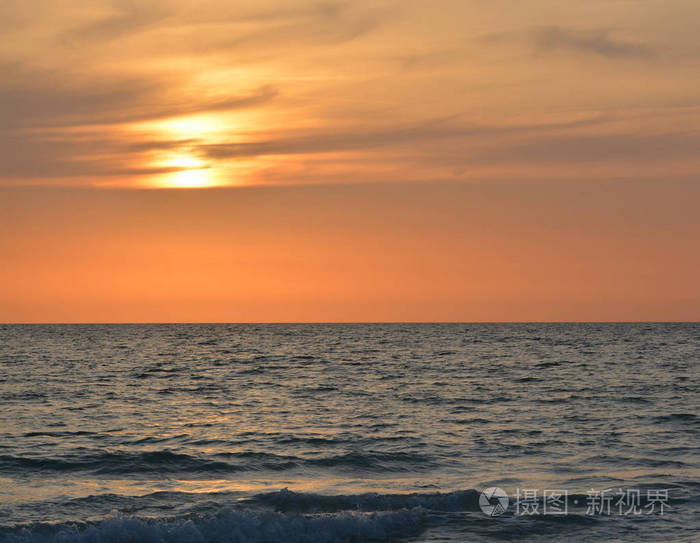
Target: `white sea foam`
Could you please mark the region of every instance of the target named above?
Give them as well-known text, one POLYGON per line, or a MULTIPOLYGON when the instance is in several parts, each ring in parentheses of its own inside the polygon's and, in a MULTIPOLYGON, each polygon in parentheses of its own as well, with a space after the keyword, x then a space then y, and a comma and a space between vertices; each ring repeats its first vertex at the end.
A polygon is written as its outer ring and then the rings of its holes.
POLYGON ((96 524, 68 525, 50 525, 40 524, 24 527, 0 534, 0 542, 5 543, 165 543, 195 543, 199 542, 238 543, 306 543, 364 541, 383 541, 417 534, 421 530, 423 514, 421 510, 366 513, 360 512, 347 512, 306 515, 286 515, 281 513, 226 510, 212 517, 197 517, 167 520, 157 520, 115 517, 96 524))

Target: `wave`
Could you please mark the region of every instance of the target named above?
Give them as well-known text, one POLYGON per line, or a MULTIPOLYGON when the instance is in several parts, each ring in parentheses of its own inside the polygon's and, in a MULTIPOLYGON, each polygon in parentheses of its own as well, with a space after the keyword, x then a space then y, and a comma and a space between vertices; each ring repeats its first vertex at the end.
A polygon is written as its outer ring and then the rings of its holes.
POLYGON ((381 494, 377 493, 368 493, 356 495, 323 495, 311 493, 298 493, 284 489, 279 491, 255 495, 248 502, 273 507, 278 511, 289 512, 334 512, 347 510, 364 511, 391 511, 420 508, 428 510, 446 512, 469 511, 478 511, 479 492, 473 489, 444 493, 381 494))
MULTIPOLYGON (((323 495, 312 493, 298 493, 285 489, 278 491, 259 494, 245 500, 245 503, 270 507, 279 512, 310 513, 348 511, 390 511, 418 509, 428 511, 445 513, 464 512, 480 512, 479 499, 481 492, 474 489, 461 490, 449 492, 389 494, 375 493, 344 495, 323 495)), ((639 491, 638 503, 645 506, 650 500, 645 493, 646 489, 655 490, 662 488, 668 492, 667 503, 676 505, 699 500, 700 496, 696 492, 700 487, 697 483, 687 482, 685 484, 669 483, 659 486, 654 484, 638 484, 633 487, 611 488, 604 489, 608 494, 629 489, 639 491)), ((587 509, 590 497, 588 493, 569 492, 565 498, 569 507, 575 509, 587 509)), ((536 499, 540 504, 544 501, 541 494, 536 499)), ((509 496, 514 501, 515 495, 509 496)))
POLYGON ((316 457, 304 457, 249 451, 213 454, 208 456, 193 455, 166 450, 145 452, 93 452, 52 457, 0 455, 0 472, 14 473, 18 470, 64 472, 85 471, 100 475, 109 475, 143 473, 154 471, 161 473, 229 473, 243 471, 281 471, 299 468, 334 468, 356 470, 383 471, 419 470, 436 465, 431 457, 415 453, 370 451, 352 452, 316 457))
POLYGON ((699 422, 697 415, 690 413, 671 413, 671 414, 659 416, 654 417, 654 422, 659 423, 685 423, 685 422, 697 424, 699 422))
POLYGON ((19 469, 33 471, 89 471, 99 474, 116 474, 146 472, 156 470, 167 473, 179 472, 222 471, 235 471, 237 467, 225 462, 218 461, 167 451, 136 453, 99 453, 80 455, 68 455, 60 457, 44 457, 0 455, 0 472, 13 472, 19 469))
POLYGON ((240 498, 228 492, 201 495, 176 492, 159 492, 135 498, 115 495, 93 496, 69 500, 65 507, 74 513, 99 504, 104 511, 128 510, 140 501, 145 508, 159 504, 170 507, 180 503, 190 505, 172 518, 123 517, 118 514, 97 522, 64 522, 56 524, 37 523, 0 527, 0 543, 89 543, 107 541, 111 543, 132 542, 146 543, 189 542, 246 543, 263 543, 393 541, 416 537, 428 527, 449 523, 449 514, 465 514, 468 524, 483 522, 478 503, 479 492, 471 489, 442 493, 327 495, 294 492, 287 489, 259 494, 246 498, 240 498))
POLYGON ((89 543, 107 541, 111 543, 132 542, 147 543, 182 542, 255 543, 302 543, 348 541, 385 541, 417 535, 422 529, 421 513, 408 511, 377 513, 345 512, 333 514, 291 516, 280 513, 225 510, 212 517, 195 517, 165 520, 113 517, 99 523, 61 524, 57 525, 37 524, 4 530, 0 527, 0 543, 89 543))
POLYGON ((411 494, 396 494, 322 495, 310 493, 298 493, 285 489, 241 499, 228 492, 201 495, 176 492, 159 492, 136 498, 109 495, 72 499, 65 506, 74 513, 99 503, 107 510, 133 506, 138 500, 146 506, 157 504, 172 506, 177 503, 190 503, 189 510, 170 518, 124 517, 118 514, 101 521, 87 522, 35 523, 0 527, 0 543, 89 543, 107 541, 111 543, 134 542, 144 543, 191 542, 244 543, 291 543, 385 541, 403 540, 417 536, 429 525, 435 523, 435 513, 449 511, 474 511, 478 509, 478 491, 470 490, 449 493, 411 494))
MULTIPOLYGON (((399 494, 368 493, 352 495, 324 495, 312 493, 299 493, 284 489, 243 498, 236 492, 204 493, 158 492, 138 497, 106 495, 72 499, 63 504, 73 519, 83 511, 95 512, 95 504, 106 514, 114 509, 137 511, 133 517, 125 517, 117 513, 97 521, 65 521, 54 524, 43 522, 0 527, 0 543, 79 543, 120 542, 159 543, 179 542, 256 543, 291 543, 383 541, 411 540, 431 529, 456 528, 456 533, 488 536, 491 540, 521 538, 528 534, 539 537, 545 534, 568 539, 573 530, 586 530, 602 524, 609 525, 610 518, 602 519, 585 514, 586 494, 570 494, 567 499, 571 509, 566 516, 546 515, 514 518, 512 506, 500 521, 484 515, 479 508, 479 491, 471 489, 446 492, 399 494), (166 518, 160 516, 167 510, 171 516, 166 518), (158 517, 148 516, 154 512, 158 517)), ((670 499, 672 512, 685 503, 692 507, 696 501, 686 494, 682 499, 670 499)), ((645 516, 634 521, 652 522, 654 518, 645 516)), ((681 490, 680 485, 671 485, 676 490, 681 490)), ((641 505, 647 503, 642 495, 641 505)))

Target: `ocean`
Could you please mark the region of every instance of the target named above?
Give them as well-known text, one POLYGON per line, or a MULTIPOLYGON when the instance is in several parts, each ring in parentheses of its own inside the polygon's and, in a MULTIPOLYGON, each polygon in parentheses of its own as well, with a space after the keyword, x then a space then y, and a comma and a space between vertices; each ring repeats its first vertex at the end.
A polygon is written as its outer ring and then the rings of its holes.
POLYGON ((178 542, 541 541, 700 541, 700 324, 665 324, 294 324, 0 325, 0 542, 178 542))

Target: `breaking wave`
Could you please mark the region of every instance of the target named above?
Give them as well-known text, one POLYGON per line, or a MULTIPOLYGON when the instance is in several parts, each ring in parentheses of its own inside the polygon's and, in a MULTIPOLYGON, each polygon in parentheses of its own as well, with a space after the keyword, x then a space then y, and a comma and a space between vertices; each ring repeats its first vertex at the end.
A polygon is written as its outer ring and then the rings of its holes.
POLYGON ((214 516, 162 520, 114 517, 95 524, 67 524, 53 525, 39 524, 17 527, 0 533, 0 543, 90 543, 106 541, 112 543, 132 542, 147 543, 180 542, 184 543, 209 542, 232 543, 276 543, 352 541, 384 541, 419 533, 421 529, 421 513, 407 511, 369 513, 353 512, 313 515, 286 515, 275 512, 259 512, 226 510, 214 516))

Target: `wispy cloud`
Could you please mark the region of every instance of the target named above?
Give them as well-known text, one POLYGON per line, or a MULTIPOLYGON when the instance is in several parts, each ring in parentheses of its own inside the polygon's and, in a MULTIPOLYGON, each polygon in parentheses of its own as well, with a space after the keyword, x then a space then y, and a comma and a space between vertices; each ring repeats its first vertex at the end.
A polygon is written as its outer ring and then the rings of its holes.
POLYGON ((613 37, 612 32, 607 29, 582 30, 555 26, 548 26, 535 29, 531 32, 536 54, 545 54, 560 51, 571 51, 597 55, 609 58, 651 58, 655 52, 647 43, 625 40, 613 37))
POLYGON ((156 2, 141 2, 130 0, 123 0, 119 2, 111 2, 111 12, 96 20, 72 27, 61 33, 58 38, 59 43, 81 45, 92 44, 96 42, 112 40, 123 36, 138 33, 155 26, 164 24, 170 14, 167 5, 156 2))
POLYGON ((509 44, 523 48, 531 54, 537 56, 542 56, 559 54, 590 55, 610 59, 648 59, 655 56, 656 52, 652 46, 647 43, 618 37, 613 30, 606 28, 584 28, 557 26, 550 25, 503 32, 490 33, 477 38, 480 42, 488 44, 509 44))
POLYGON ((700 131, 674 132, 651 134, 641 134, 632 132, 591 134, 565 134, 554 137, 550 135, 538 136, 525 141, 496 143, 486 150, 481 150, 470 158, 473 162, 535 164, 551 163, 564 164, 597 163, 642 163, 692 159, 697 158, 697 150, 700 146, 700 131))
MULTIPOLYGON (((8 38, 0 53, 0 177, 10 179, 87 177, 143 175, 167 171, 169 164, 208 164, 227 182, 256 183, 269 174, 288 179, 312 173, 316 178, 351 179, 359 169, 380 176, 437 178, 477 168, 498 170, 525 163, 532 172, 553 163, 631 160, 636 151, 663 161, 691 160, 681 134, 692 133, 693 126, 677 127, 665 109, 697 102, 697 76, 682 67, 695 43, 668 30, 679 16, 668 13, 665 25, 649 26, 650 13, 621 14, 600 2, 601 17, 575 5, 554 9, 546 2, 512 4, 508 13, 487 3, 445 0, 437 6, 418 3, 281 0, 223 0, 83 1, 70 0, 38 10, 22 0, 7 0, 0 8, 0 27, 8 38), (636 108, 646 113, 645 121, 630 121, 636 108)), ((697 9, 683 8, 690 29, 697 9)))
MULTIPOLYGON (((0 181, 7 179, 19 180, 30 179, 38 180, 42 179, 55 180, 70 178, 91 178, 95 180, 106 177, 120 176, 125 177, 163 174, 192 169, 188 167, 144 165, 143 154, 157 147, 150 145, 137 145, 125 144, 119 139, 105 132, 89 133, 80 137, 72 137, 65 135, 44 136, 35 134, 0 132, 0 181)), ((171 144, 168 149, 186 148, 191 142, 182 141, 171 144)), ((205 163, 200 167, 208 167, 205 163)))
POLYGON ((365 35, 378 27, 388 19, 389 10, 378 6, 370 9, 365 6, 358 7, 346 2, 327 2, 309 3, 289 2, 255 7, 217 2, 192 3, 175 1, 159 1, 150 3, 126 2, 114 2, 110 12, 99 18, 68 29, 56 36, 60 45, 76 47, 101 44, 121 38, 147 36, 156 42, 167 46, 160 54, 181 54, 195 51, 199 54, 211 54, 228 51, 265 53, 265 51, 288 50, 292 42, 295 49, 301 46, 318 46, 343 43, 365 35))
POLYGON ((258 106, 270 101, 279 93, 270 85, 263 86, 243 96, 220 96, 220 92, 209 96, 183 97, 173 96, 169 89, 182 83, 179 79, 172 76, 141 78, 119 74, 106 78, 44 70, 34 70, 19 64, 0 65, 5 77, 0 84, 0 122, 6 127, 19 127, 23 128, 77 125, 116 124, 145 121, 198 113, 240 109, 258 106))
POLYGON ((328 130, 286 137, 281 139, 234 143, 203 144, 198 147, 208 157, 214 159, 222 159, 268 155, 307 154, 382 148, 410 144, 430 143, 449 139, 466 141, 464 138, 503 134, 522 134, 569 129, 609 122, 609 118, 600 115, 584 119, 554 123, 495 125, 478 125, 459 122, 452 118, 432 120, 408 126, 373 130, 356 126, 351 130, 328 130))

